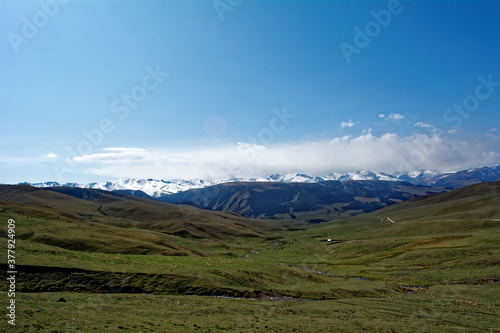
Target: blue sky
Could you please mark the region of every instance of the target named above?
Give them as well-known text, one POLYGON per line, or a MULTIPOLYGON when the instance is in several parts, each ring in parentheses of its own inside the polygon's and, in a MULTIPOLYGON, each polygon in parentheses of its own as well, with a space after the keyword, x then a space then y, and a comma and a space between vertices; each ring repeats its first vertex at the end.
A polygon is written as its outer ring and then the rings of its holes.
POLYGON ((3 0, 0 6, 0 183, 45 181, 84 182, 134 178, 199 178, 258 177, 277 172, 301 172, 315 175, 368 169, 387 172, 422 168, 452 170, 500 163, 500 26, 498 1, 254 1, 248 0, 184 1, 25 1, 3 0))

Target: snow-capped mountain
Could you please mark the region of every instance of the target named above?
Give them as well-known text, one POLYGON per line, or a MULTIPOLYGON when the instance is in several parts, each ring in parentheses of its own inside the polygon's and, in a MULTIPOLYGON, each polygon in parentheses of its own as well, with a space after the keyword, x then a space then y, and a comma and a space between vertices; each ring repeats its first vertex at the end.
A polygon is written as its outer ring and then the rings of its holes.
POLYGON ((57 182, 33 183, 21 183, 43 188, 48 187, 66 186, 113 191, 129 190, 130 191, 141 191, 152 197, 158 197, 165 195, 172 194, 185 191, 190 189, 194 189, 207 187, 230 181, 231 180, 226 180, 210 181, 198 179, 194 180, 168 180, 146 179, 122 179, 114 182, 92 183, 87 184, 67 183, 61 184, 57 182))
POLYGON ((327 177, 315 177, 303 174, 299 174, 297 173, 295 174, 275 174, 267 177, 263 179, 258 179, 257 181, 277 182, 288 183, 314 183, 323 181, 328 180, 334 180, 327 177))
POLYGON ((382 173, 370 171, 364 171, 350 172, 345 174, 335 173, 320 177, 296 173, 292 174, 276 174, 263 178, 232 178, 221 180, 205 180, 201 179, 189 180, 126 179, 110 182, 84 184, 70 183, 61 184, 57 182, 33 183, 21 183, 38 187, 49 187, 66 186, 105 190, 110 191, 141 191, 152 197, 157 198, 193 189, 198 189, 230 182, 268 182, 291 183, 316 183, 324 181, 334 180, 343 182, 348 181, 376 180, 383 181, 403 181, 418 185, 441 187, 457 188, 481 182, 500 180, 500 165, 497 166, 469 169, 457 172, 448 172, 425 170, 390 173, 382 173))

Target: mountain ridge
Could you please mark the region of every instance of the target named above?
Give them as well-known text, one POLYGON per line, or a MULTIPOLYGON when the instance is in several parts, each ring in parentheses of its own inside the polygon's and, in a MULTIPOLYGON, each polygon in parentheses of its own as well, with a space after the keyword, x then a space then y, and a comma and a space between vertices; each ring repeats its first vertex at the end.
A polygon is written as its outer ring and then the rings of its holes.
POLYGON ((343 181, 331 180, 314 183, 245 182, 235 182, 216 185, 200 189, 195 189, 164 196, 156 200, 177 204, 186 204, 202 209, 231 212, 250 218, 271 219, 291 219, 305 220, 312 224, 337 219, 342 219, 369 212, 418 196, 446 191, 444 188, 422 186, 400 181, 360 180, 355 181, 351 180, 343 181))
POLYGON ((193 179, 195 180, 175 179, 166 180, 162 179, 121 179, 117 181, 95 182, 86 184, 70 183, 59 183, 54 181, 35 183, 22 182, 17 185, 29 185, 41 188, 66 186, 113 191, 117 191, 128 194, 144 197, 144 194, 153 198, 158 198, 194 189, 200 189, 212 186, 234 182, 248 182, 252 183, 261 182, 294 183, 317 183, 327 181, 353 181, 372 180, 408 182, 415 185, 454 189, 478 183, 500 180, 500 164, 498 165, 467 169, 461 171, 449 172, 430 170, 420 170, 389 173, 370 171, 360 171, 344 173, 331 173, 325 176, 312 176, 300 173, 275 174, 262 178, 231 178, 216 180, 193 179))

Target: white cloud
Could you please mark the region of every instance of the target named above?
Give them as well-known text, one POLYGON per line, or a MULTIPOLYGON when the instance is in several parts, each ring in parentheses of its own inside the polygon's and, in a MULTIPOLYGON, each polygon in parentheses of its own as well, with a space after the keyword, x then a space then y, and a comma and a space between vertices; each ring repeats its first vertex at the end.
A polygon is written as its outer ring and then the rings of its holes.
POLYGON ((405 118, 403 115, 399 114, 391 113, 388 117, 389 119, 394 120, 401 120, 405 118))
POLYGON ((347 122, 346 121, 342 121, 340 124, 340 128, 351 127, 352 127, 358 123, 359 122, 352 122, 351 118, 350 120, 349 118, 347 122))
POLYGON ((457 130, 451 129, 453 130, 449 130, 448 133, 448 134, 453 135, 453 134, 457 134, 459 132, 457 130))
POLYGON ((343 172, 359 170, 392 171, 427 169, 458 170, 464 168, 495 163, 500 159, 498 152, 487 151, 481 145, 462 141, 449 141, 435 134, 431 136, 418 134, 404 138, 390 132, 377 137, 369 131, 357 137, 346 136, 330 140, 266 146, 244 143, 228 146, 182 150, 171 149, 161 150, 152 150, 137 148, 108 148, 99 153, 75 157, 72 162, 77 164, 76 168, 84 172, 112 179, 121 178, 157 178, 166 179, 181 178, 186 179, 201 178, 216 179, 234 177, 262 177, 275 173, 299 172, 314 175, 323 175, 333 172, 343 172))
POLYGON ((383 114, 379 114, 379 116, 378 117, 383 119, 386 120, 395 120, 393 121, 401 120, 405 118, 403 115, 395 113, 392 113, 388 115, 383 114))
POLYGON ((433 126, 429 124, 422 122, 419 122, 415 123, 416 128, 417 127, 428 128, 433 128, 433 126))
POLYGON ((89 155, 77 156, 72 159, 76 162, 99 162, 106 163, 126 161, 134 162, 135 161, 148 160, 154 152, 139 148, 130 148, 115 147, 111 148, 105 148, 101 149, 106 153, 91 154, 89 155))
POLYGON ((57 155, 53 153, 50 153, 45 156, 45 157, 49 159, 54 159, 58 158, 58 155, 57 155))
POLYGON ((487 134, 486 132, 486 136, 492 138, 499 141, 500 137, 499 135, 495 135, 496 131, 497 133, 497 128, 491 128, 487 134))

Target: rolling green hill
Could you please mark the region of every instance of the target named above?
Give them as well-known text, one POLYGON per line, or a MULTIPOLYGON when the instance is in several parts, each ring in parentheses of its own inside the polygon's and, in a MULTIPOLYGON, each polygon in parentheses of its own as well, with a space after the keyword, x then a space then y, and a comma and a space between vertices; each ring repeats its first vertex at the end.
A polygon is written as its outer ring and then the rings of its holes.
POLYGON ((0 200, 28 205, 34 207, 46 206, 58 210, 60 214, 87 221, 122 227, 130 227, 151 230, 171 235, 178 235, 195 238, 222 239, 235 236, 254 237, 260 237, 264 235, 258 228, 269 226, 264 222, 249 220, 235 214, 220 212, 205 211, 189 206, 174 205, 117 193, 98 190, 67 187, 44 189, 23 185, 2 185, 0 189, 0 200))
MULTIPOLYGON (((44 249, 48 246, 74 251, 85 252, 112 253, 141 254, 179 255, 194 254, 191 250, 178 244, 165 234, 133 228, 122 228, 111 225, 89 221, 60 210, 46 206, 38 206, 0 201, 0 209, 1 215, 14 219, 17 223, 16 237, 23 246, 44 249)), ((1 236, 6 238, 6 232, 2 230, 1 236)))
MULTIPOLYGON (((498 317, 499 292, 500 270, 500 182, 475 185, 445 193, 423 196, 354 218, 311 225, 306 224, 290 229, 274 227, 257 220, 249 220, 233 214, 200 210, 193 207, 171 205, 103 191, 67 189, 42 190, 23 186, 0 186, 0 237, 6 237, 6 220, 16 219, 16 252, 20 277, 17 287, 24 302, 38 311, 21 310, 30 315, 22 318, 30 325, 46 331, 66 331, 75 321, 84 332, 109 326, 109 331, 132 331, 137 322, 154 332, 159 324, 162 330, 188 332, 201 328, 213 331, 247 331, 256 316, 266 318, 266 323, 255 327, 277 331, 282 328, 310 331, 328 331, 333 320, 345 331, 361 330, 412 331, 418 326, 424 331, 470 330, 475 331, 495 329, 498 317), (154 306, 169 312, 169 316, 160 316, 156 310, 143 311, 144 318, 121 319, 119 309, 141 307, 142 301, 154 306), (66 307, 80 316, 92 316, 93 321, 78 320, 47 295, 60 295, 73 302, 66 307), (255 298, 259 300, 241 300, 197 297, 188 295, 221 295, 255 298), (286 300, 314 299, 318 301, 292 303, 268 304, 271 299, 286 300), (201 319, 195 314, 210 308, 211 319, 201 319), (84 304, 99 301, 98 307, 109 311, 94 311, 84 304), (189 304, 192 309, 179 311, 175 305, 189 304), (303 318, 315 318, 315 326, 306 325, 303 318), (241 318, 225 326, 220 324, 235 316, 241 318), (397 323, 393 319, 402 309, 407 309, 397 323), (120 293, 109 297, 98 293, 120 293), (132 298, 123 293, 137 293, 132 298)), ((2 291, 7 289, 3 269, 0 284, 2 291)))
POLYGON ((359 217, 334 223, 337 226, 345 226, 349 232, 350 238, 354 235, 375 236, 416 236, 453 234, 498 227, 500 220, 500 181, 473 185, 445 193, 421 196, 359 217))

